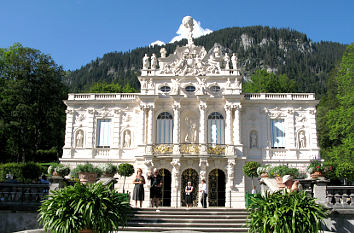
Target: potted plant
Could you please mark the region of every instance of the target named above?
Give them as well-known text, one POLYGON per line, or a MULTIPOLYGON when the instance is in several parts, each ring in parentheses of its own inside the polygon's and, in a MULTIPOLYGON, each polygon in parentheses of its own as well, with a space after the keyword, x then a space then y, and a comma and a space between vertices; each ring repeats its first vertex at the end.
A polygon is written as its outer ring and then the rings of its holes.
POLYGON ((124 201, 124 196, 106 186, 102 185, 101 183, 87 184, 76 183, 72 186, 68 186, 62 189, 54 191, 50 194, 49 198, 43 201, 39 210, 39 222, 44 228, 46 232, 79 233, 77 232, 98 232, 106 233, 118 230, 119 227, 125 227, 130 210, 129 202, 124 201))
POLYGON ((322 164, 319 160, 311 160, 310 164, 308 165, 307 170, 311 177, 314 178, 322 177, 323 175, 324 170, 324 166, 322 164))
POLYGON ((95 182, 97 178, 101 176, 102 172, 101 168, 95 167, 91 164, 87 163, 88 164, 81 164, 76 167, 72 172, 72 176, 76 178, 79 178, 80 182, 85 183, 91 183, 95 182))
POLYGON ((269 165, 263 165, 265 166, 261 166, 257 168, 257 172, 258 176, 262 177, 260 178, 265 178, 269 177, 269 173, 271 168, 269 165))
POLYGON ((247 223, 250 233, 263 232, 300 232, 317 233, 321 228, 321 226, 328 213, 326 208, 321 205, 316 203, 314 198, 310 197, 304 192, 294 192, 286 193, 288 192, 279 191, 272 194, 268 193, 264 196, 255 198, 251 197, 252 202, 249 207, 249 219, 247 223))
POLYGON ((124 189, 126 177, 127 177, 131 176, 134 172, 134 168, 133 165, 127 163, 123 163, 118 166, 118 173, 119 175, 124 177, 123 190, 123 194, 125 191, 124 189))
POLYGON ((118 171, 118 170, 117 166, 114 165, 110 163, 106 164, 104 164, 101 168, 102 172, 102 176, 105 177, 113 177, 118 171))
POLYGON ((62 164, 53 164, 48 167, 48 174, 52 175, 53 176, 58 176, 62 177, 66 176, 70 173, 70 169, 69 167, 62 164))

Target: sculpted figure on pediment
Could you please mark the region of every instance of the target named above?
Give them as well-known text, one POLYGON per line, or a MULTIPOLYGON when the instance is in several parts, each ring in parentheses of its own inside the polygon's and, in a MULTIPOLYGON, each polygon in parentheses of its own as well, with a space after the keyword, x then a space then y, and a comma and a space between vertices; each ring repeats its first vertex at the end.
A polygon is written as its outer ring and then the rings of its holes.
POLYGON ((151 69, 156 69, 157 67, 157 58, 155 54, 156 53, 153 53, 151 59, 151 69))
POLYGON ((226 70, 230 69, 229 62, 230 64, 230 58, 228 54, 229 53, 225 53, 224 59, 225 63, 225 68, 226 70))
POLYGON ((143 69, 149 69, 150 68, 150 64, 148 55, 146 53, 145 56, 143 58, 143 69))
POLYGON ((231 60, 233 68, 233 69, 237 69, 237 63, 238 59, 235 52, 234 54, 233 52, 232 58, 231 56, 231 60))

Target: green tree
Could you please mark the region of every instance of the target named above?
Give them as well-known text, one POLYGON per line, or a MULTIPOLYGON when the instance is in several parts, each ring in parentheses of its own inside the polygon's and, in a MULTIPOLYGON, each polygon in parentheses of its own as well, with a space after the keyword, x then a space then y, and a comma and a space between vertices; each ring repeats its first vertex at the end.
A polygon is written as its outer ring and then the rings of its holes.
POLYGON ((1 161, 15 161, 44 160, 49 158, 40 158, 38 156, 44 154, 44 157, 48 157, 48 155, 55 155, 49 159, 54 160, 58 158, 62 148, 64 139, 65 119, 65 106, 62 101, 67 97, 67 87, 62 83, 63 72, 62 67, 58 66, 50 56, 46 55, 35 49, 24 47, 21 44, 17 43, 8 48, 0 49, 0 138, 2 139, 1 146, 1 161))
POLYGON ((131 176, 134 172, 134 168, 133 165, 127 163, 123 163, 118 166, 118 173, 119 175, 124 177, 123 190, 123 194, 125 191, 124 189, 126 177, 127 177, 131 176))
POLYGON ((92 93, 132 93, 137 92, 137 90, 131 87, 129 83, 127 84, 123 87, 120 84, 116 83, 111 83, 99 82, 95 82, 90 88, 89 92, 92 93))
POLYGON ((296 92, 297 89, 296 84, 294 80, 290 80, 285 74, 280 75, 276 75, 273 73, 269 73, 265 70, 258 70, 252 75, 251 75, 250 79, 243 84, 243 92, 250 93, 262 93, 266 92, 271 93, 291 93, 296 92))
POLYGON ((337 92, 336 97, 338 103, 334 109, 328 111, 326 115, 329 139, 330 139, 333 145, 328 145, 328 157, 332 160, 336 160, 342 162, 347 162, 354 163, 353 150, 354 152, 354 123, 353 119, 354 113, 354 42, 348 46, 343 56, 336 75, 337 92))

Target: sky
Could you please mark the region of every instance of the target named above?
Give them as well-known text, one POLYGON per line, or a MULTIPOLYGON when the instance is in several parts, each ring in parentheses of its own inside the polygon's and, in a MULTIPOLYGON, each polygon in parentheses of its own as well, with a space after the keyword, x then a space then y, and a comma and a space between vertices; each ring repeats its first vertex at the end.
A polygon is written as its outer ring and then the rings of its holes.
POLYGON ((0 0, 0 48, 6 48, 19 41, 23 46, 38 49, 44 53, 51 55, 56 63, 63 66, 65 70, 76 70, 108 52, 119 51, 127 51, 140 47, 144 47, 158 40, 168 43, 177 36, 177 32, 184 16, 192 16, 200 26, 200 30, 208 32, 230 27, 238 27, 259 25, 280 28, 290 28, 306 34, 311 39, 316 42, 323 41, 331 41, 346 44, 354 42, 354 0, 348 0, 237 0, 124 0, 0 0))

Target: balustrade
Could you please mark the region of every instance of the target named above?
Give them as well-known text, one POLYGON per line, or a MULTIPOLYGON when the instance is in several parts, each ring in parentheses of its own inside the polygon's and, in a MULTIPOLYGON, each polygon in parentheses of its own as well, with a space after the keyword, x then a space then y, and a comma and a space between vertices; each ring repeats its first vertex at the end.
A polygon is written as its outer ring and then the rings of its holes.
POLYGON ((327 204, 329 207, 338 208, 354 208, 354 186, 327 186, 327 204))

